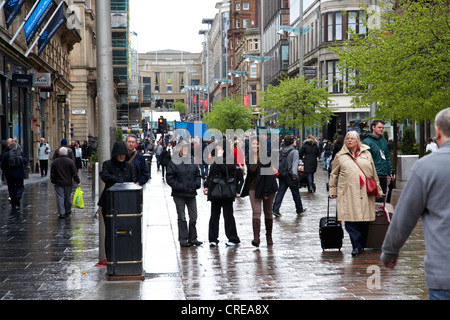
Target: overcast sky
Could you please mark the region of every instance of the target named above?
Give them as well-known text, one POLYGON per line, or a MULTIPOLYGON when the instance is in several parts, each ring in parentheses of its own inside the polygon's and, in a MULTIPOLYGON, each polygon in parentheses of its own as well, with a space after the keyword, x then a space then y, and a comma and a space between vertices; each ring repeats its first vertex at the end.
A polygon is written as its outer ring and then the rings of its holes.
POLYGON ((202 48, 201 46, 204 36, 197 33, 202 29, 207 29, 207 25, 202 23, 202 18, 213 18, 218 11, 214 6, 220 0, 130 0, 130 30, 138 33, 138 52, 144 52, 168 49, 179 50, 191 52, 201 52, 202 48))

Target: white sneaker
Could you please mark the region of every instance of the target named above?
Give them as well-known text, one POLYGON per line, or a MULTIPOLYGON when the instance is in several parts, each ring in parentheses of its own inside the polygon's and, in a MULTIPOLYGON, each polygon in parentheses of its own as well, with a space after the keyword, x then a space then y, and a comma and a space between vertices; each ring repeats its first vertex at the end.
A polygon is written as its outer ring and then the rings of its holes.
POLYGON ((217 245, 217 243, 215 242, 210 242, 210 247, 216 247, 217 245))
POLYGON ((230 241, 226 243, 226 246, 237 246, 240 244, 238 243, 230 242, 230 241))

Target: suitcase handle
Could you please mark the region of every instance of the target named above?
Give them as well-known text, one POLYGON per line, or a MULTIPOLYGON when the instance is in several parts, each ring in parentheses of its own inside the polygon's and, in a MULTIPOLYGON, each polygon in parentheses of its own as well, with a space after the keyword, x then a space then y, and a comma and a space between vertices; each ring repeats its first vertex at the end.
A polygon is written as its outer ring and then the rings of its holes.
MULTIPOLYGON (((331 197, 329 196, 328 195, 328 200, 327 215, 327 219, 329 219, 329 213, 330 209, 329 211, 330 205, 330 201, 331 197)), ((336 209, 336 221, 337 219, 337 207, 336 209)))

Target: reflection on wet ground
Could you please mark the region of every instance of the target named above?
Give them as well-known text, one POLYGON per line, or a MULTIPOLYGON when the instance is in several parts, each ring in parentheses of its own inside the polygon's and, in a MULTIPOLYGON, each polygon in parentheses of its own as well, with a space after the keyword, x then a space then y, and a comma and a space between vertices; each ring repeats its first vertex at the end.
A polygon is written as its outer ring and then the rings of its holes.
POLYGON ((95 210, 91 175, 84 169, 81 173, 86 209, 74 209, 69 219, 58 219, 53 187, 48 179, 33 175, 27 182, 20 210, 16 212, 10 210, 6 187, 0 186, 0 299, 118 299, 201 300, 244 299, 249 300, 272 299, 427 299, 423 270, 424 244, 420 222, 402 251, 401 258, 395 270, 384 269, 379 261, 380 250, 369 250, 355 258, 351 257, 351 244, 345 232, 342 251, 321 249, 318 232, 319 219, 327 213, 326 172, 319 168, 315 176, 317 188, 316 193, 308 193, 306 188, 301 189, 302 202, 308 211, 297 217, 291 194, 287 192, 281 208, 282 217, 275 218, 273 235, 274 247, 266 247, 263 223, 261 233, 261 245, 258 249, 252 246, 251 208, 248 198, 237 198, 234 205, 237 228, 242 243, 236 247, 227 247, 222 218, 220 226, 219 247, 213 248, 208 247, 207 238, 210 206, 202 192, 197 197, 199 239, 205 242, 200 247, 180 248, 177 241, 177 220, 170 188, 161 179, 161 174, 153 163, 152 178, 144 189, 144 201, 143 236, 145 281, 105 281, 105 268, 94 267, 98 257, 98 221, 92 217, 95 210))

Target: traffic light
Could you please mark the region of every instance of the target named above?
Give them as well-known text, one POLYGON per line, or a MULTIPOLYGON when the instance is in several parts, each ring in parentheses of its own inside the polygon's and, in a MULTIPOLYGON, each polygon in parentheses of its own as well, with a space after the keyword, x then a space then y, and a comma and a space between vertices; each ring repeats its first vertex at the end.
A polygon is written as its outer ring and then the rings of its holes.
POLYGON ((167 133, 168 131, 167 119, 163 118, 162 121, 163 119, 163 123, 162 125, 163 129, 163 133, 167 133))
POLYGON ((158 120, 158 133, 160 133, 162 134, 167 132, 167 119, 166 119, 161 116, 158 120))
POLYGON ((158 119, 158 133, 163 133, 163 119, 162 117, 158 119))

